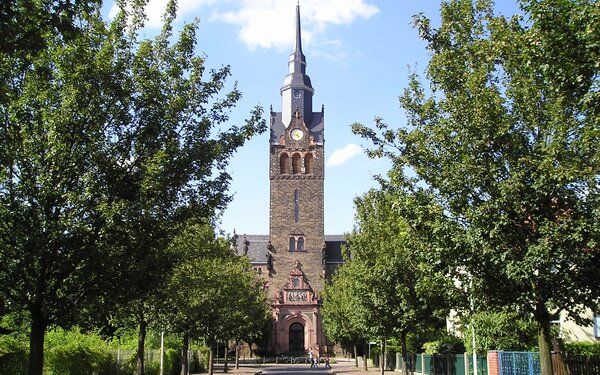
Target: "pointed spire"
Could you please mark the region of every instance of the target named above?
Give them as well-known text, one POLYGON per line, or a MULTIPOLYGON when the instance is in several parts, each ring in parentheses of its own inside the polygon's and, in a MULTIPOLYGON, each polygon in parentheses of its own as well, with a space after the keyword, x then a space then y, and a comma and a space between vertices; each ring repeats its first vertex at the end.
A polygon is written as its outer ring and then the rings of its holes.
POLYGON ((310 122, 312 114, 312 96, 314 91, 309 77, 306 73, 306 59, 302 51, 300 7, 299 2, 296 6, 295 29, 294 49, 289 57, 288 64, 289 73, 284 79, 283 85, 280 91, 282 95, 282 120, 286 128, 292 119, 295 109, 300 112, 305 120, 310 122))
POLYGON ((294 52, 294 56, 298 58, 299 56, 300 58, 304 57, 302 52, 301 33, 300 9, 300 7, 299 0, 296 7, 296 18, 295 37, 294 52))
POLYGON ((296 9, 295 35, 294 44, 294 48, 292 53, 289 59, 289 73, 298 73, 305 74, 306 59, 302 51, 301 29, 300 12, 300 6, 298 1, 296 9))

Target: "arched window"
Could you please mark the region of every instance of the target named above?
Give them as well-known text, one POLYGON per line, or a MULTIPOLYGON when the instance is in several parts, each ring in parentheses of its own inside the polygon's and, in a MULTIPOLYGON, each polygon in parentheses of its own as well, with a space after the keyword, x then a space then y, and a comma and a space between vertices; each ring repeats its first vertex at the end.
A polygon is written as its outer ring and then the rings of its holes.
POLYGON ((280 173, 283 174, 288 174, 289 172, 289 156, 285 153, 280 156, 280 173))
POLYGON ((308 174, 312 174, 313 172, 313 166, 314 160, 313 155, 309 153, 310 154, 305 155, 304 164, 305 162, 305 173, 308 174))
POLYGON ((292 164, 293 174, 300 174, 301 172, 301 158, 300 154, 294 154, 292 158, 292 164))
POLYGON ((290 237, 289 242, 289 251, 291 252, 296 251, 296 239, 294 237, 290 237))
POLYGON ((304 239, 303 237, 299 237, 297 240, 297 251, 304 251, 304 239))

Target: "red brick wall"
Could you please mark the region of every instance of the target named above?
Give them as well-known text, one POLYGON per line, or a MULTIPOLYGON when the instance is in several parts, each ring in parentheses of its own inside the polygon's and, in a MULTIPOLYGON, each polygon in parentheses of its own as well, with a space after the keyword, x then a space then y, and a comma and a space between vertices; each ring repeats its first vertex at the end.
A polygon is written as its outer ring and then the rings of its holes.
POLYGON ((496 352, 488 352, 487 354, 488 372, 489 370, 488 375, 500 375, 500 370, 498 360, 498 353, 496 352))

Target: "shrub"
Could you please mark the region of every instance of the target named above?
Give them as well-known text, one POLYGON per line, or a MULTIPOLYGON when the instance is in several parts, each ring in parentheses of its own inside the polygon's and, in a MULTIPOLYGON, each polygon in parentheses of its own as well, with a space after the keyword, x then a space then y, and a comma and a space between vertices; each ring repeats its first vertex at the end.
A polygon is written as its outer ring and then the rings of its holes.
POLYGON ((28 349, 27 344, 19 341, 9 336, 0 336, 0 374, 11 375, 17 375, 27 373, 28 365, 28 349))
MULTIPOLYGON (((475 330, 477 353, 484 354, 489 350, 522 351, 533 351, 537 350, 537 334, 535 322, 530 317, 526 317, 516 312, 508 310, 509 309, 490 312, 477 312, 471 319, 474 324, 475 330)), ((462 326, 461 329, 464 339, 465 346, 468 352, 472 352, 472 332, 470 326, 462 326)))
POLYGON ((438 354, 449 354, 464 353, 465 349, 463 342, 461 339, 452 336, 448 336, 444 338, 439 340, 423 343, 423 349, 424 353, 429 355, 438 354))
POLYGON ((81 333, 79 329, 75 329, 67 331, 60 329, 56 329, 48 332, 46 343, 47 349, 45 357, 45 367, 49 375, 89 375, 100 374, 110 367, 113 359, 108 350, 107 344, 97 335, 92 333, 85 334, 81 333))
POLYGON ((573 343, 565 343, 564 348, 565 352, 569 354, 573 354, 589 356, 600 356, 600 342, 575 342, 573 343))

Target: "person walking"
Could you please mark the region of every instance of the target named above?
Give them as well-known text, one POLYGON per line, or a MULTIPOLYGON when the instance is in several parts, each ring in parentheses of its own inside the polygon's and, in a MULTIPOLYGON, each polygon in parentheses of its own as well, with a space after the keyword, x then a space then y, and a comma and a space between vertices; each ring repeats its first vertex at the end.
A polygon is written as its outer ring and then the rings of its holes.
POLYGON ((331 369, 330 362, 330 358, 328 354, 327 354, 325 358, 325 368, 327 368, 331 369))
POLYGON ((314 366, 314 354, 312 348, 310 348, 309 351, 309 355, 310 367, 313 368, 314 366))

